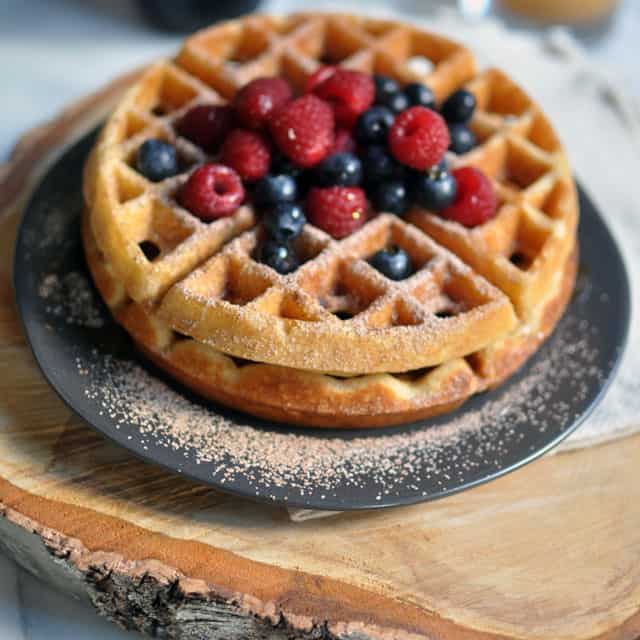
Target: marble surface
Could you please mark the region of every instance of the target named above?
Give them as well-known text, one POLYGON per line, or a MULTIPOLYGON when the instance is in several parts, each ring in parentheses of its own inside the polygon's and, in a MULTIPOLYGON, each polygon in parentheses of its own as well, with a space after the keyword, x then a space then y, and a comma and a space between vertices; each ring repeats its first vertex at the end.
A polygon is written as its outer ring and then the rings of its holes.
MULTIPOLYGON (((101 85, 110 77, 156 56, 171 53, 180 38, 152 31, 144 24, 126 0, 94 0, 88 3, 77 0, 0 0, 0 82, 3 87, 3 116, 0 120, 0 161, 6 156, 20 133, 56 113, 64 104, 101 85)), ((11 560, 0 555, 0 639, 5 640, 79 640, 92 637, 108 640, 141 637, 136 634, 122 632, 110 623, 97 617, 89 604, 72 600, 50 589, 28 574, 17 568, 11 560)), ((627 0, 609 36, 589 49, 589 55, 622 85, 638 98, 640 94, 640 78, 633 64, 640 56, 640 42, 637 37, 640 27, 640 2, 627 0)), ((589 177, 590 171, 583 154, 590 153, 587 133, 578 126, 568 142, 575 154, 574 160, 579 172, 589 177)), ((265 10, 284 11, 292 7, 309 6, 300 0, 269 0, 264 3, 265 10)), ((425 0, 402 0, 402 8, 425 14, 430 3, 425 0)), ((362 6, 366 3, 342 0, 340 7, 362 6)), ((366 2, 367 9, 377 3, 366 2)))

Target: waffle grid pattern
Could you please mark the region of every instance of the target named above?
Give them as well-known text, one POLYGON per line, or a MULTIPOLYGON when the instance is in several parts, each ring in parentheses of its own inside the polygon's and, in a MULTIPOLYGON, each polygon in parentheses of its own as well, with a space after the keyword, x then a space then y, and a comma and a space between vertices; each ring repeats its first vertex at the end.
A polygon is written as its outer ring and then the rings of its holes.
POLYGON ((175 60, 157 63, 144 75, 106 126, 86 169, 85 188, 94 236, 117 281, 123 284, 111 301, 113 309, 141 305, 155 320, 227 354, 301 369, 349 374, 414 370, 455 360, 462 356, 489 382, 492 375, 491 346, 500 336, 526 334, 539 323, 539 313, 574 248, 577 211, 575 189, 560 142, 542 112, 528 96, 502 73, 492 68, 477 75, 474 58, 467 48, 396 22, 337 15, 302 14, 280 19, 260 15, 215 26, 189 38, 175 60), (297 88, 323 63, 390 75, 403 82, 420 81, 429 85, 440 101, 459 86, 465 86, 477 96, 478 107, 470 125, 480 144, 467 155, 449 158, 452 166, 477 165, 491 177, 501 204, 497 217, 471 231, 418 208, 402 220, 386 213, 375 217, 353 236, 338 242, 308 224, 297 246, 305 262, 292 276, 280 276, 251 257, 262 233, 250 205, 230 217, 206 225, 179 206, 174 196, 195 165, 213 159, 176 133, 174 123, 196 103, 223 103, 253 77, 282 74, 297 88), (175 144, 183 173, 154 185, 134 170, 134 159, 139 145, 152 136, 175 144), (391 239, 409 252, 418 269, 410 279, 395 285, 369 266, 365 259, 391 239), (327 357, 316 361, 300 351, 311 335, 327 357), (434 65, 425 75, 415 58, 427 57, 434 65), (327 348, 327 340, 344 348, 327 348))

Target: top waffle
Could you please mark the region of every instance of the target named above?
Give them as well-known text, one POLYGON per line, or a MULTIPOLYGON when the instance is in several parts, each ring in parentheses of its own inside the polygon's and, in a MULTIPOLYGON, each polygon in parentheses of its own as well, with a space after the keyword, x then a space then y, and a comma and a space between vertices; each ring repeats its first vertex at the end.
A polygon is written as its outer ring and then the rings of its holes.
POLYGON ((565 264, 574 247, 577 215, 574 187, 559 141, 539 108, 505 76, 494 69, 477 75, 471 52, 445 39, 394 22, 342 16, 297 15, 289 18, 251 17, 210 28, 188 39, 175 61, 157 63, 145 73, 106 124, 86 169, 85 190, 95 240, 131 300, 153 307, 172 328, 233 356, 300 369, 348 374, 406 371, 436 365, 479 351, 524 326, 544 295, 547 281, 565 264), (492 178, 501 206, 494 219, 472 230, 418 208, 403 219, 390 214, 377 215, 350 237, 337 241, 308 223, 296 244, 303 263, 294 273, 282 276, 253 257, 262 232, 251 206, 242 207, 231 217, 206 224, 178 205, 176 194, 194 167, 208 159, 204 152, 176 134, 174 123, 197 103, 221 103, 233 97, 236 90, 257 76, 282 75, 299 89, 311 73, 326 62, 388 75, 404 82, 419 80, 430 86, 440 101, 463 84, 477 96, 478 108, 470 125, 481 144, 469 154, 450 159, 453 165, 476 165, 492 178), (149 137, 165 139, 177 147, 183 174, 151 184, 132 167, 138 147, 149 137), (415 274, 399 283, 389 280, 369 265, 365 259, 391 242, 403 248, 411 257, 415 274), (433 61, 434 69, 425 76, 414 63, 417 55, 433 61), (157 256, 144 251, 151 244, 157 256))

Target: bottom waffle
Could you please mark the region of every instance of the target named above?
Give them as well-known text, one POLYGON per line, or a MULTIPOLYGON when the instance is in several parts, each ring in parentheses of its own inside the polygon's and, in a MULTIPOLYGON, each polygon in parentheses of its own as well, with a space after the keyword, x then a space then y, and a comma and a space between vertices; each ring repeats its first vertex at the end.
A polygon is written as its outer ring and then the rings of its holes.
POLYGON ((131 301, 99 251, 85 215, 83 239, 87 261, 94 280, 117 322, 126 329, 144 355, 177 380, 208 398, 263 418, 302 425, 329 428, 381 427, 410 422, 451 411, 475 393, 497 385, 519 368, 550 334, 568 303, 575 280, 577 261, 577 246, 571 253, 564 266, 549 282, 546 296, 536 308, 536 312, 509 334, 481 351, 464 358, 457 358, 432 368, 393 374, 379 373, 345 378, 233 358, 193 339, 178 334, 156 316, 153 310, 131 301))

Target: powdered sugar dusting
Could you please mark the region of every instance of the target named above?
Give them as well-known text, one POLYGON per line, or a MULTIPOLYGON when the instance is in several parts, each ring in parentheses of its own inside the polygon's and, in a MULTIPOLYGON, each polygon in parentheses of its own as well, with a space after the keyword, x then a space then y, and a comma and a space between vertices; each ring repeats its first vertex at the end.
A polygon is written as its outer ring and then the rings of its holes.
POLYGON ((45 310, 48 314, 64 319, 67 324, 77 325, 92 328, 102 328, 105 323, 104 319, 96 303, 94 292, 86 275, 77 271, 73 271, 61 276, 53 273, 44 276, 40 283, 38 290, 38 295, 46 301, 45 310))
POLYGON ((494 397, 461 414, 433 421, 431 426, 409 429, 390 429, 371 435, 349 437, 320 434, 316 431, 269 429, 251 426, 239 418, 226 417, 181 395, 134 362, 99 356, 93 364, 77 360, 78 370, 90 377, 85 393, 97 406, 98 413, 109 417, 121 429, 128 431, 128 439, 138 441, 144 452, 150 445, 173 449, 209 468, 207 475, 223 486, 241 482, 256 495, 299 502, 312 494, 315 499, 335 505, 336 495, 375 488, 376 500, 381 501, 386 496, 410 493, 426 496, 423 479, 440 490, 453 489, 478 474, 478 480, 492 470, 499 471, 517 443, 533 454, 548 429, 557 431, 578 417, 572 413, 575 404, 588 398, 590 390, 602 375, 595 363, 599 354, 592 347, 594 329, 584 320, 568 316, 528 373, 505 389, 493 392, 494 397), (571 396, 571 405, 562 399, 571 396))

